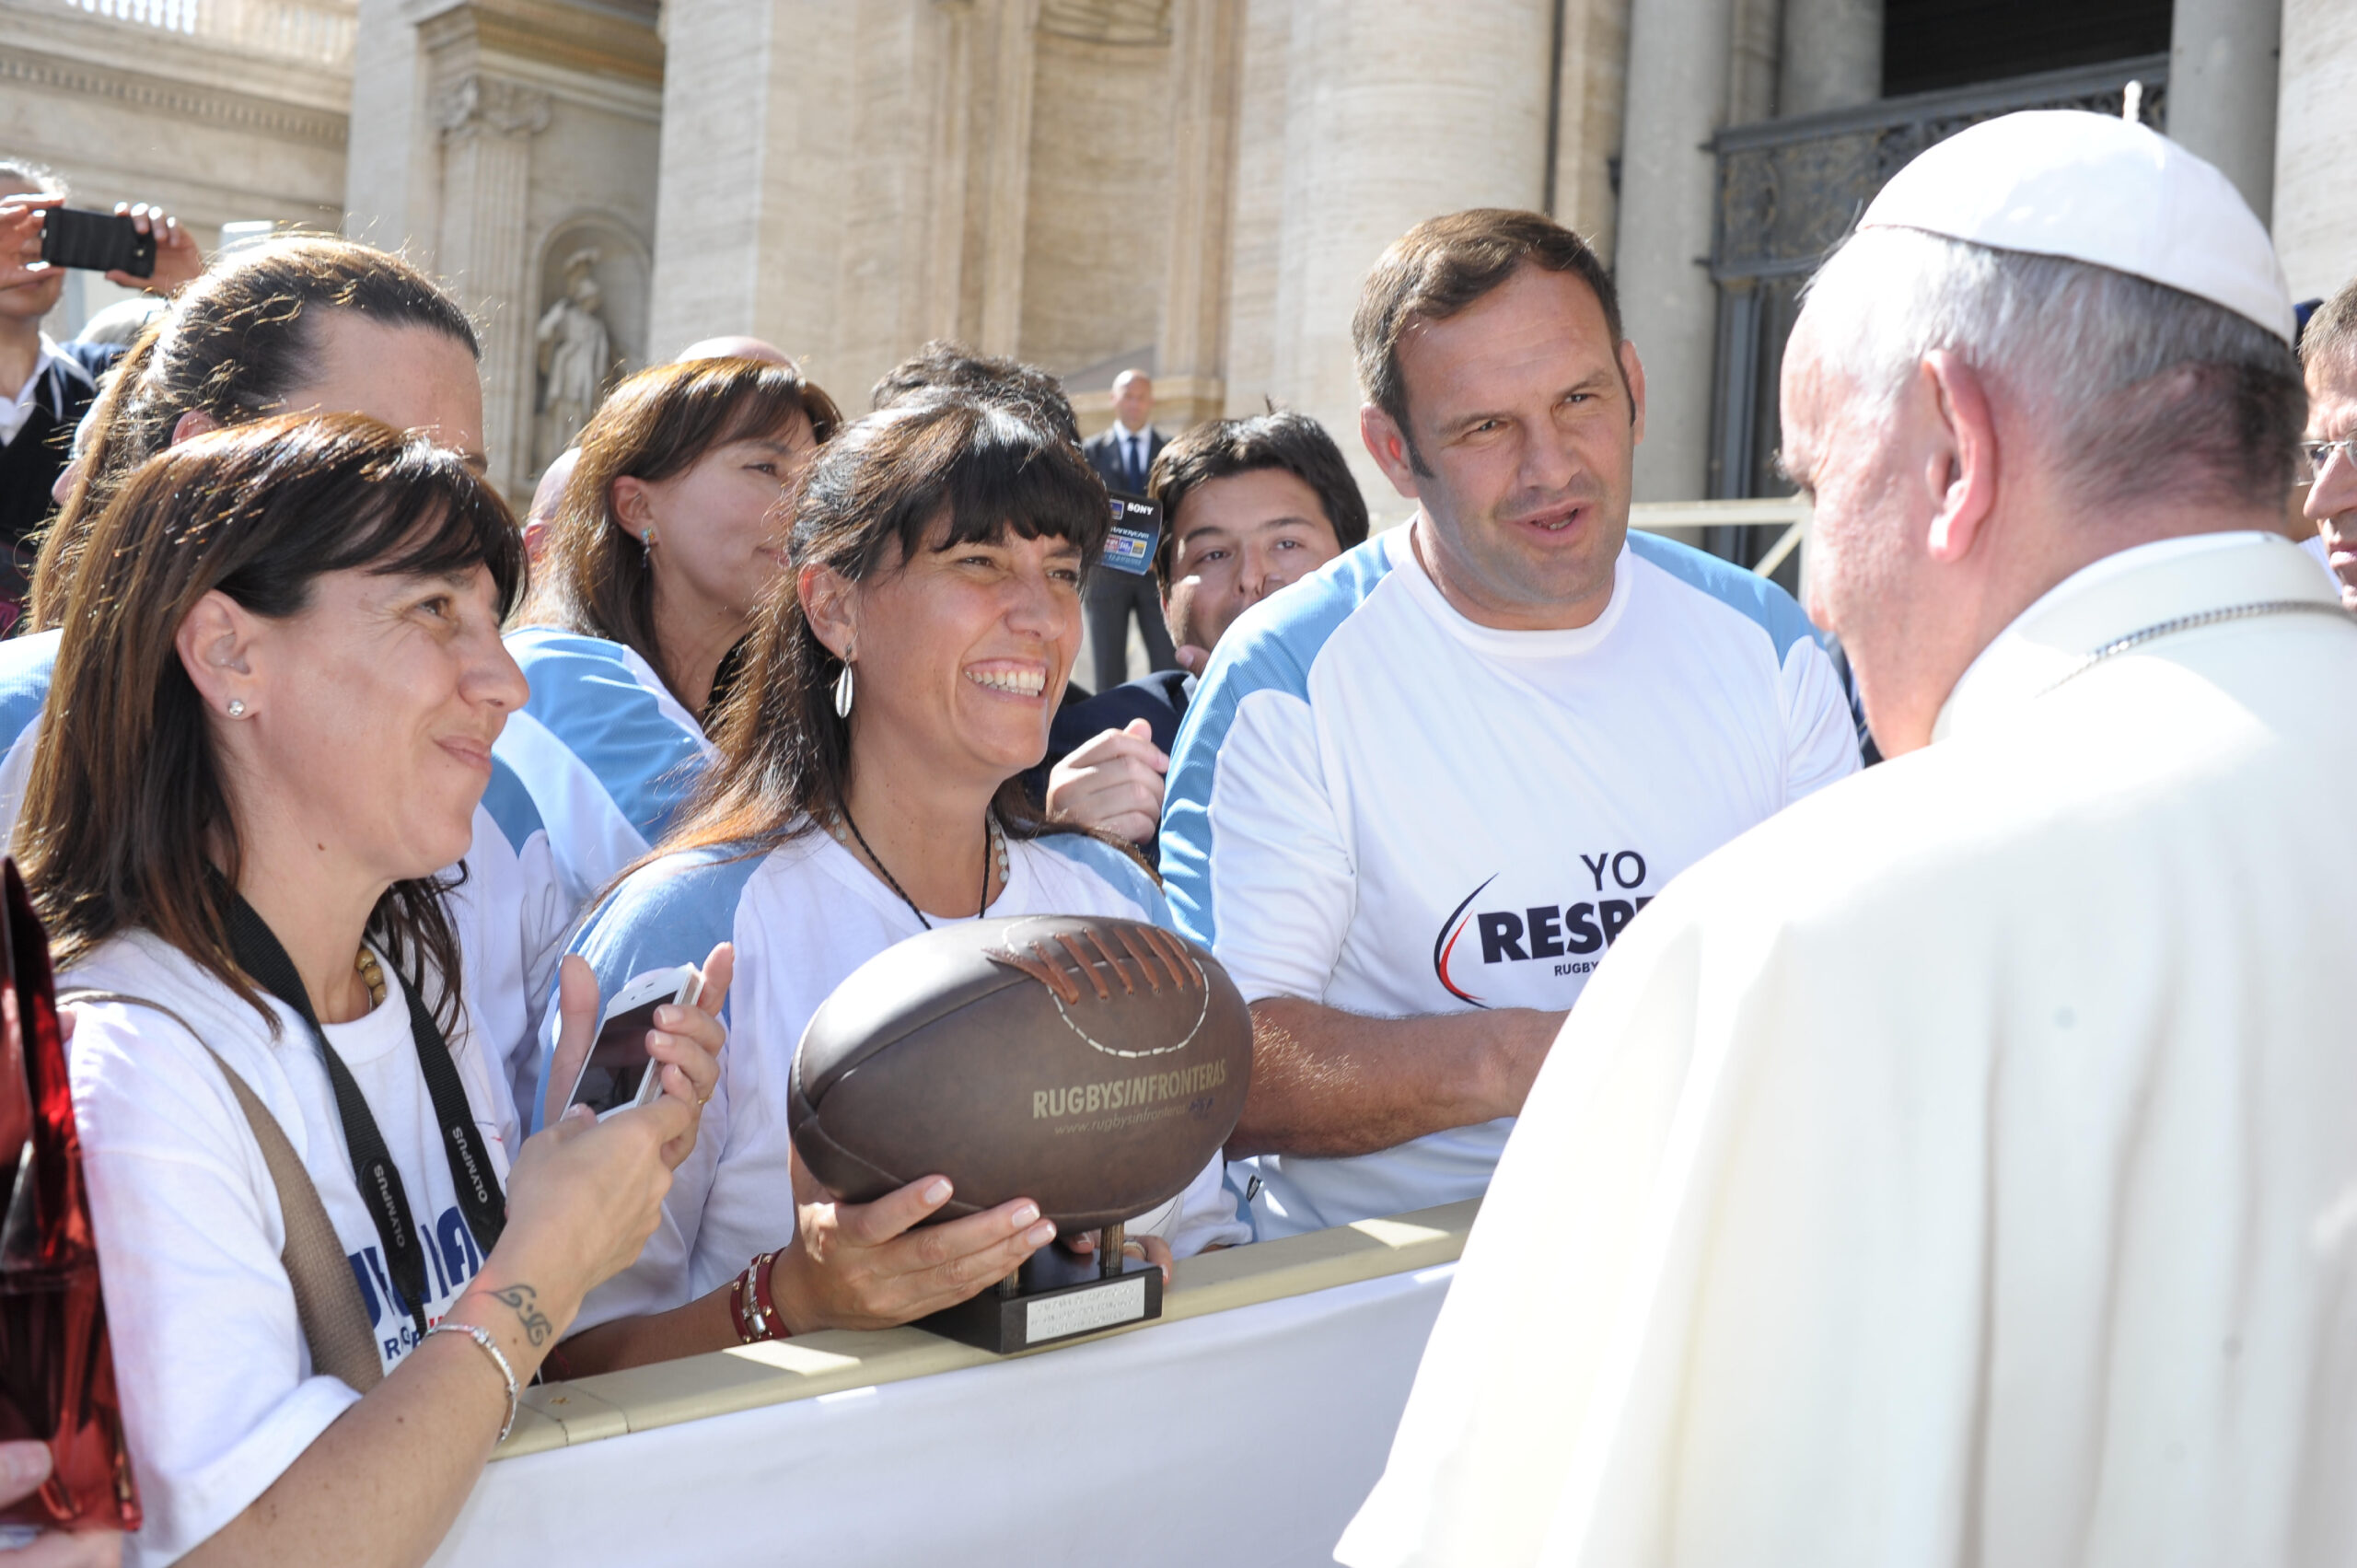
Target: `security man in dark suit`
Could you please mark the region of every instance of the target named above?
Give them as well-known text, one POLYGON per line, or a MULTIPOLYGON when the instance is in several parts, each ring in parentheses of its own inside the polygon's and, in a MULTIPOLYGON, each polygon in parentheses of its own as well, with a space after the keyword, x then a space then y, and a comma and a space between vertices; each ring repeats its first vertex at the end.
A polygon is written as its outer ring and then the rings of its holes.
MULTIPOLYGON (((1128 621, 1135 614, 1153 672, 1178 668, 1153 581, 1149 576, 1101 569, 1089 580, 1085 601, 1087 629, 1094 651, 1096 689, 1105 691, 1127 680, 1128 621)), ((1141 369, 1125 369, 1112 383, 1113 426, 1084 443, 1085 455, 1110 492, 1144 497, 1151 467, 1167 441, 1150 424, 1154 400, 1151 378, 1141 369)))

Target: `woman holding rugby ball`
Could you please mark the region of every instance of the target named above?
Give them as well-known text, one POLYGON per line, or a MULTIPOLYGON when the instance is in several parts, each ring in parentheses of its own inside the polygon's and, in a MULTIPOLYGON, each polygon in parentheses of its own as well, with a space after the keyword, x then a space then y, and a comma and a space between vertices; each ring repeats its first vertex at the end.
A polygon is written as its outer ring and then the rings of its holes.
MULTIPOLYGON (((565 1352, 576 1371, 637 1364, 819 1327, 884 1328, 957 1303, 1011 1272, 1055 1231, 1027 1199, 913 1233, 951 1194, 947 1179, 927 1177, 864 1206, 835 1202, 799 1169, 787 1132, 787 1074, 805 1024, 844 976, 887 947, 946 923, 1030 913, 1092 913, 1170 923, 1156 880, 1124 845, 1042 820, 1018 778, 1039 760, 1081 637, 1080 584, 1107 534, 1105 493, 1076 447, 1005 411, 946 396, 869 416, 835 437, 808 470, 792 531, 788 572, 758 616, 740 686, 717 721, 720 759, 675 832, 592 914, 576 944, 607 994, 645 971, 694 960, 717 940, 735 943, 738 967, 731 1048, 695 1154, 679 1171, 663 1225, 639 1262, 593 1295, 565 1352), (795 1210, 779 1212, 791 1180, 795 1210)), ((1179 1199, 1131 1232, 1156 1261, 1247 1237, 1215 1156, 1179 1199)))

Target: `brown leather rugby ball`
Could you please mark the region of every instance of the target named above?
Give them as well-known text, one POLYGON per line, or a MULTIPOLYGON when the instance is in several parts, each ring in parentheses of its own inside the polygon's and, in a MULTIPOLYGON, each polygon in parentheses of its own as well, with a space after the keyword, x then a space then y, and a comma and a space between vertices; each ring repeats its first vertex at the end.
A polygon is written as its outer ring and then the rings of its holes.
POLYGON ((1180 1193, 1224 1145, 1243 1107, 1252 1065, 1250 1016, 1231 979, 1206 951, 1152 924, 1110 917, 1025 916, 961 923, 910 938, 877 955, 846 978, 809 1021, 793 1063, 788 1116, 794 1144, 810 1171, 844 1201, 869 1202, 929 1173, 948 1176, 956 1191, 934 1219, 958 1218, 1017 1197, 1030 1197, 1065 1235, 1144 1215, 1180 1193))

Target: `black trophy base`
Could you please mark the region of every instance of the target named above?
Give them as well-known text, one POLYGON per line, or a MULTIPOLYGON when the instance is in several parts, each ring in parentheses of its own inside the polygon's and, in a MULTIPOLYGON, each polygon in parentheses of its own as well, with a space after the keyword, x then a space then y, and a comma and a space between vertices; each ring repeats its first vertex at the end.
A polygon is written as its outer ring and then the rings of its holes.
POLYGON ((1074 1257, 1051 1244, 1024 1264, 1016 1294, 1001 1295, 999 1287, 990 1287, 967 1301, 916 1320, 914 1327, 998 1354, 1009 1354, 1125 1325, 1159 1318, 1162 1312, 1162 1278, 1158 1266, 1137 1260, 1125 1260, 1123 1273, 1100 1278, 1096 1256, 1074 1257))

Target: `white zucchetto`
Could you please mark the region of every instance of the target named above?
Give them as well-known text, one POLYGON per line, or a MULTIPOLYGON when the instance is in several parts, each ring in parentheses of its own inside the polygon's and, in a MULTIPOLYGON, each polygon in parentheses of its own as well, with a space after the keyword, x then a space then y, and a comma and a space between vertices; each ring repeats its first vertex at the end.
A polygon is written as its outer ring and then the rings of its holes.
POLYGON ((2156 282, 2223 307, 2292 343, 2295 320, 2287 282, 2267 230, 2229 180, 2213 166, 2151 129, 2110 116, 2075 110, 2015 112, 1979 124, 1929 148, 1893 178, 1869 205, 1859 226, 1913 228, 1990 248, 2066 258, 2156 282))

